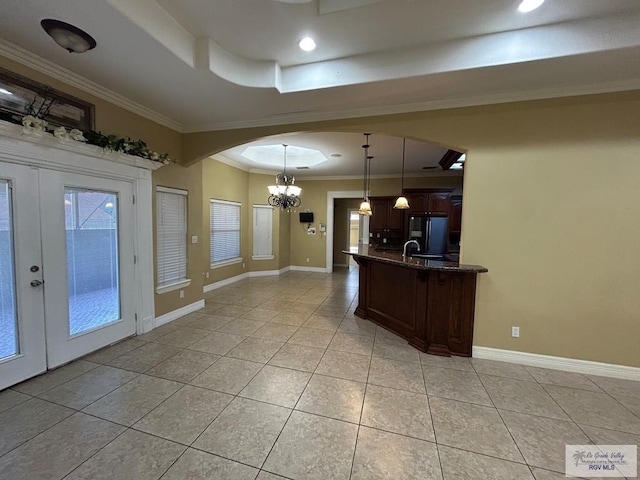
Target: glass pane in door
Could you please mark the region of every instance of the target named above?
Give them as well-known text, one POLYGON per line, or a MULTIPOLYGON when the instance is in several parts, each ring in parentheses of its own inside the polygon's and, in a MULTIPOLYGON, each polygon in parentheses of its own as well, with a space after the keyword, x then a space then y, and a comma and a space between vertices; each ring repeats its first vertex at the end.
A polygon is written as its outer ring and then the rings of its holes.
POLYGON ((0 275, 0 359, 8 357, 19 353, 18 330, 16 298, 13 238, 12 207, 11 188, 9 181, 0 178, 0 271, 3 275, 0 275))
POLYGON ((116 193, 80 189, 67 187, 65 191, 65 213, 69 322, 69 334, 76 335, 120 320, 120 289, 118 247, 118 199, 116 193))

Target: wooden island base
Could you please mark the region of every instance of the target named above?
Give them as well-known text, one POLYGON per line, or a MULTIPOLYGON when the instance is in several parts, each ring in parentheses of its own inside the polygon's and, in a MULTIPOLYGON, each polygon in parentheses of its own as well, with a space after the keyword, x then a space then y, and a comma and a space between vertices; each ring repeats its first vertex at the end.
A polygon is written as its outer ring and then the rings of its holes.
POLYGON ((472 350, 476 280, 477 273, 486 272, 487 268, 448 262, 409 258, 404 261, 399 253, 369 252, 367 247, 362 247, 357 254, 352 254, 360 267, 359 276, 359 303, 355 313, 358 317, 370 320, 406 339, 413 346, 426 353, 444 356, 471 356, 472 350))

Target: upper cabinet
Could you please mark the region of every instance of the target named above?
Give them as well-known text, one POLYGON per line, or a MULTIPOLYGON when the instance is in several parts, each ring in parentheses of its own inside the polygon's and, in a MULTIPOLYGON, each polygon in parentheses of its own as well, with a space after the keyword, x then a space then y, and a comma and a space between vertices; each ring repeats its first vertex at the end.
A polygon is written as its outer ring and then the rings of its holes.
POLYGON ((370 219, 370 232, 375 233, 392 233, 401 235, 404 224, 404 211, 392 208, 395 203, 396 197, 371 197, 370 200, 372 211, 372 215, 370 219))
POLYGON ((449 232, 461 232, 462 201, 462 197, 461 196, 457 197, 451 197, 451 203, 449 219, 449 232))
POLYGON ((410 206, 409 214, 424 214, 445 216, 449 215, 452 189, 437 189, 439 190, 423 191, 406 191, 406 195, 410 206))

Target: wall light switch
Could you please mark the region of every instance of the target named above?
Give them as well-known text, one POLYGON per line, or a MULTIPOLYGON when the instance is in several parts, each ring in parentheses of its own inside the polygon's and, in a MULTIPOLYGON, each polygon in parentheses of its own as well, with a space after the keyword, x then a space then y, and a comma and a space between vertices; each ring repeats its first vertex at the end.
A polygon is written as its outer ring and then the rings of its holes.
POLYGON ((191 243, 193 244, 197 244, 198 242, 198 236, 194 236, 196 235, 192 236, 191 237, 191 243))

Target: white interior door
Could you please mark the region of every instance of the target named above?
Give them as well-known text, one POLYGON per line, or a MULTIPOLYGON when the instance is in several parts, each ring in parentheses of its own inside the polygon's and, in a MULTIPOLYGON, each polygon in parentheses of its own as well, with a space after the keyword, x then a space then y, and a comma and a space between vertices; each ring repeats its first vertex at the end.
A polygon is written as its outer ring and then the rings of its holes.
POLYGON ((38 192, 38 170, 29 167, 3 163, 0 166, 0 367, 0 390, 45 371, 47 367, 46 361, 41 252, 38 192))
POLYGON ((41 221, 43 236, 42 243, 46 339, 48 366, 52 368, 85 354, 136 333, 135 310, 136 286, 134 280, 133 190, 132 183, 57 171, 41 170, 39 178, 41 221))

